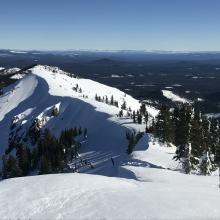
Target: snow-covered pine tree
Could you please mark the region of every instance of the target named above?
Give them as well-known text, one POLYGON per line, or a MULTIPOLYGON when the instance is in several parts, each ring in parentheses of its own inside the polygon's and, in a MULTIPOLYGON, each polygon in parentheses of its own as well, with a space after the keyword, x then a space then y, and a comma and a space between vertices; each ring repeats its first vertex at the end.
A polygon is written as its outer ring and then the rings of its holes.
POLYGON ((215 147, 215 163, 217 164, 219 171, 219 189, 220 187, 220 134, 219 121, 218 123, 218 128, 217 135, 218 133, 217 138, 217 142, 215 143, 217 143, 215 147))
POLYGON ((202 119, 202 146, 203 154, 201 155, 199 169, 201 174, 205 175, 209 175, 212 171, 214 169, 212 164, 211 161, 210 157, 211 151, 211 142, 210 125, 211 124, 210 122, 207 118, 207 117, 204 116, 202 119))
POLYGON ((210 175, 211 173, 212 168, 212 164, 209 156, 209 152, 208 151, 204 151, 203 155, 200 159, 199 167, 200 171, 200 174, 205 175, 210 175))
POLYGON ((175 139, 175 144, 177 148, 176 153, 176 155, 174 157, 175 160, 179 160, 181 162, 182 166, 183 169, 185 173, 190 173, 191 169, 191 152, 190 133, 190 124, 192 112, 190 107, 188 106, 182 106, 181 108, 175 111, 175 115, 179 117, 176 120, 175 139))
POLYGON ((191 151, 191 156, 192 154, 191 161, 192 169, 196 170, 198 165, 199 165, 199 159, 201 156, 203 152, 202 149, 202 121, 201 114, 199 111, 195 111, 194 109, 190 125, 190 135, 191 151))
POLYGON ((171 143, 173 142, 174 134, 174 130, 171 113, 169 107, 164 105, 163 104, 160 108, 160 111, 156 119, 155 128, 155 136, 163 143, 171 143))

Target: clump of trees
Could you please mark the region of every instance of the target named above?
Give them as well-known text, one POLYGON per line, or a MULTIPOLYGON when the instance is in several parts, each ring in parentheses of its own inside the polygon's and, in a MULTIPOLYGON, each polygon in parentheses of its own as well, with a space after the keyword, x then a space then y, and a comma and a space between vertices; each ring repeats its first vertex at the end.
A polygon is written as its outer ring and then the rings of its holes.
POLYGON ((80 146, 80 143, 76 141, 76 136, 80 135, 84 135, 84 137, 87 137, 87 129, 82 130, 81 128, 75 128, 77 127, 63 130, 58 138, 52 135, 49 129, 45 129, 41 134, 38 140, 36 145, 31 150, 26 146, 22 143, 16 144, 15 151, 11 152, 6 152, 2 159, 3 161, 2 178, 10 178, 14 177, 25 176, 33 172, 40 174, 44 174, 65 172, 68 168, 68 163, 77 158, 80 146))
POLYGON ((78 86, 80 85, 76 84, 72 89, 73 89, 73 91, 80 93, 82 93, 82 88, 78 86))
POLYGON ((219 121, 216 119, 209 119, 205 116, 197 109, 193 108, 192 106, 186 105, 178 106, 174 108, 170 108, 167 106, 163 105, 160 107, 160 111, 157 117, 153 122, 150 130, 160 142, 168 144, 168 145, 173 144, 177 147, 176 153, 173 159, 180 161, 184 172, 189 173, 194 170, 203 175, 208 175, 219 167, 220 169, 220 132, 219 121))
POLYGON ((113 94, 109 100, 108 96, 102 96, 104 97, 98 96, 96 93, 95 97, 95 100, 99 102, 101 102, 114 106, 119 107, 118 102, 119 101, 114 100, 113 94))

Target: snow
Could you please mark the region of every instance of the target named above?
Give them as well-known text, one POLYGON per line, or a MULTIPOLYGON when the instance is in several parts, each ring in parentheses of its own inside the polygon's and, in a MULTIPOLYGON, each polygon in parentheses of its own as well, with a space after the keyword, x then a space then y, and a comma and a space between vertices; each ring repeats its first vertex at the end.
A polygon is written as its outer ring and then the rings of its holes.
MULTIPOLYGON (((4 95, 0 97, 0 154, 4 153, 4 148, 7 144, 12 118, 15 118, 17 128, 22 124, 22 129, 17 134, 21 133, 30 127, 34 119, 38 118, 42 123, 42 127, 50 128, 55 135, 59 135, 60 131, 65 128, 79 126, 88 128, 88 139, 81 141, 80 157, 86 159, 94 164, 94 169, 86 167, 80 167, 79 173, 57 174, 23 177, 0 181, 0 219, 140 219, 219 219, 220 215, 219 205, 220 201, 220 191, 218 187, 218 176, 215 174, 211 176, 187 175, 181 173, 179 163, 172 159, 176 150, 175 146, 167 147, 161 144, 150 134, 144 134, 135 147, 135 151, 129 157, 126 153, 128 143, 125 137, 125 131, 143 131, 145 126, 134 124, 130 118, 124 117, 120 118, 116 116, 121 108, 95 101, 95 94, 102 96, 108 95, 109 100, 112 96, 119 102, 119 106, 125 101, 133 110, 138 109, 140 105, 139 101, 119 90, 88 79, 72 78, 57 68, 38 65, 30 70, 30 74, 25 76, 14 84, 4 89, 4 95), (54 108, 58 109, 58 116, 50 115, 54 108), (73 90, 77 83, 82 93, 73 90), (114 165, 110 159, 114 159, 114 165)), ((156 116, 159 111, 148 105, 147 110, 152 117, 156 116)), ((172 93, 171 97, 176 99, 176 95, 172 93)))
POLYGON ((4 119, 5 115, 15 108, 26 99, 32 95, 38 83, 38 82, 35 76, 32 75, 25 77, 23 80, 18 82, 18 83, 11 86, 10 86, 4 90, 4 94, 0 99, 0 122, 4 119))
POLYGON ((146 134, 138 143, 136 151, 131 155, 130 162, 125 165, 119 166, 116 177, 110 177, 87 174, 56 174, 17 178, 5 180, 0 183, 0 219, 73 219, 113 219, 198 219, 219 219, 220 215, 219 202, 220 204, 220 191, 218 187, 218 176, 207 176, 187 175, 166 168, 170 161, 167 150, 158 151, 163 146, 157 146, 156 150, 152 149, 156 146, 150 145, 146 150, 146 146, 149 137, 146 134), (133 163, 132 158, 141 161, 141 165, 137 166, 133 163), (146 165, 142 165, 145 161, 146 165), (161 161, 161 164, 156 163, 161 161))
MULTIPOLYGON (((41 122, 42 127, 49 128, 55 136, 59 136, 61 130, 73 127, 78 127, 87 128, 88 132, 88 139, 81 149, 81 157, 92 157, 98 167, 106 160, 110 161, 111 157, 123 155, 126 151, 128 144, 125 135, 126 131, 144 131, 145 125, 134 124, 132 119, 126 117, 118 118, 117 115, 121 109, 95 100, 95 95, 106 96, 110 99, 113 94, 115 100, 119 101, 119 108, 125 100, 127 105, 133 110, 139 109, 140 105, 139 101, 119 90, 88 79, 74 78, 69 77, 67 74, 58 68, 38 65, 32 68, 28 74, 17 82, 17 83, 5 88, 4 95, 0 97, 0 130, 4 132, 0 132, 0 155, 1 157, 8 143, 12 118, 16 116, 19 118, 15 129, 17 135, 23 135, 30 127, 37 117, 41 122), (52 108, 59 105, 59 115, 55 117, 51 115, 52 108), (77 86, 82 89, 82 93, 77 92, 72 89, 77 86), (18 128, 22 125, 22 129, 18 128)), ((147 105, 147 110, 152 117, 156 116, 159 111, 154 108, 147 105)), ((124 110, 124 115, 128 114, 124 110)))
POLYGON ((11 52, 10 50, 10 53, 21 54, 26 54, 28 52, 22 51, 16 51, 12 50, 11 52))
POLYGON ((163 96, 173 101, 174 102, 188 103, 192 103, 191 101, 185 98, 183 98, 175 94, 171 91, 167 90, 162 90, 163 96))
POLYGON ((197 98, 198 103, 199 102, 203 102, 205 100, 201 98, 197 98))
POLYGON ((178 84, 174 84, 171 86, 176 87, 181 87, 183 85, 178 84))
POLYGON ((205 117, 212 118, 219 118, 220 117, 220 113, 209 113, 205 114, 207 116, 205 117))
POLYGON ((0 67, 0 71, 6 69, 4 67, 0 67))
POLYGON ((22 74, 16 74, 12 76, 11 75, 11 79, 21 79, 26 75, 22 74))
POLYGON ((173 158, 175 154, 176 149, 173 145, 173 147, 165 147, 159 143, 155 140, 154 140, 153 136, 145 134, 140 140, 137 144, 135 148, 135 152, 132 155, 132 160, 148 161, 149 165, 150 166, 154 166, 172 169, 174 169, 178 168, 179 164, 179 163, 173 160, 173 158))
POLYGON ((123 78, 124 76, 119 75, 115 74, 112 74, 111 77, 114 78, 123 78))
MULTIPOLYGON (((10 74, 15 73, 20 70, 20 68, 14 67, 12 68, 3 68, 3 73, 2 74, 6 75, 10 74)), ((18 75, 18 74, 17 73, 17 75, 18 75)))

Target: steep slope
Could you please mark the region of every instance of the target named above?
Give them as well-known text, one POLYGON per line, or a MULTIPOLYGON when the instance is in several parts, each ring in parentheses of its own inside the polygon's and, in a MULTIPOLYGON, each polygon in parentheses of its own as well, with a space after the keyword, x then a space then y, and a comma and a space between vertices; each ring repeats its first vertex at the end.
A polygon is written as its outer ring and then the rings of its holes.
MULTIPOLYGON (((63 129, 77 126, 88 129, 88 138, 81 149, 82 155, 86 155, 93 159, 93 162, 110 160, 111 157, 119 156, 125 152, 127 147, 127 141, 125 137, 126 129, 138 131, 144 129, 144 125, 139 125, 133 124, 131 119, 127 117, 117 118, 121 106, 125 101, 128 108, 135 110, 139 109, 140 104, 139 101, 119 90, 88 79, 83 79, 71 77, 69 75, 58 68, 38 65, 28 70, 27 75, 22 79, 4 90, 4 94, 0 99, 0 130, 4 132, 0 132, 0 155, 2 155, 8 144, 8 139, 13 140, 18 137, 25 138, 28 131, 33 124, 37 119, 42 128, 48 128, 52 131, 54 135, 58 136, 63 129), (95 98, 96 94, 102 97, 107 97, 110 101, 112 95, 118 102, 119 108, 108 104, 96 101, 95 98), (59 113, 56 117, 51 113, 55 107, 59 113)), ((146 107, 150 115, 154 116, 158 113, 154 108, 146 107)), ((126 115, 126 110, 123 114, 126 115)))

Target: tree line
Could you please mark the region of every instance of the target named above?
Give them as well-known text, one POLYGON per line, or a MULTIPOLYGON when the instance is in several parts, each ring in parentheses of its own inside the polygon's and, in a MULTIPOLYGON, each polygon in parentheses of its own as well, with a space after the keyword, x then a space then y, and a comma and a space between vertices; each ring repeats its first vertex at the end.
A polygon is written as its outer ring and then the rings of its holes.
POLYGON ((147 131, 153 133, 156 138, 161 142, 169 145, 173 144, 177 147, 174 159, 180 161, 182 168, 185 173, 189 173, 195 171, 203 175, 209 175, 213 171, 220 167, 220 124, 219 120, 215 119, 208 118, 200 112, 201 111, 189 105, 178 106, 171 108, 165 105, 161 105, 159 113, 155 120, 153 120, 150 128, 146 128, 147 131))

